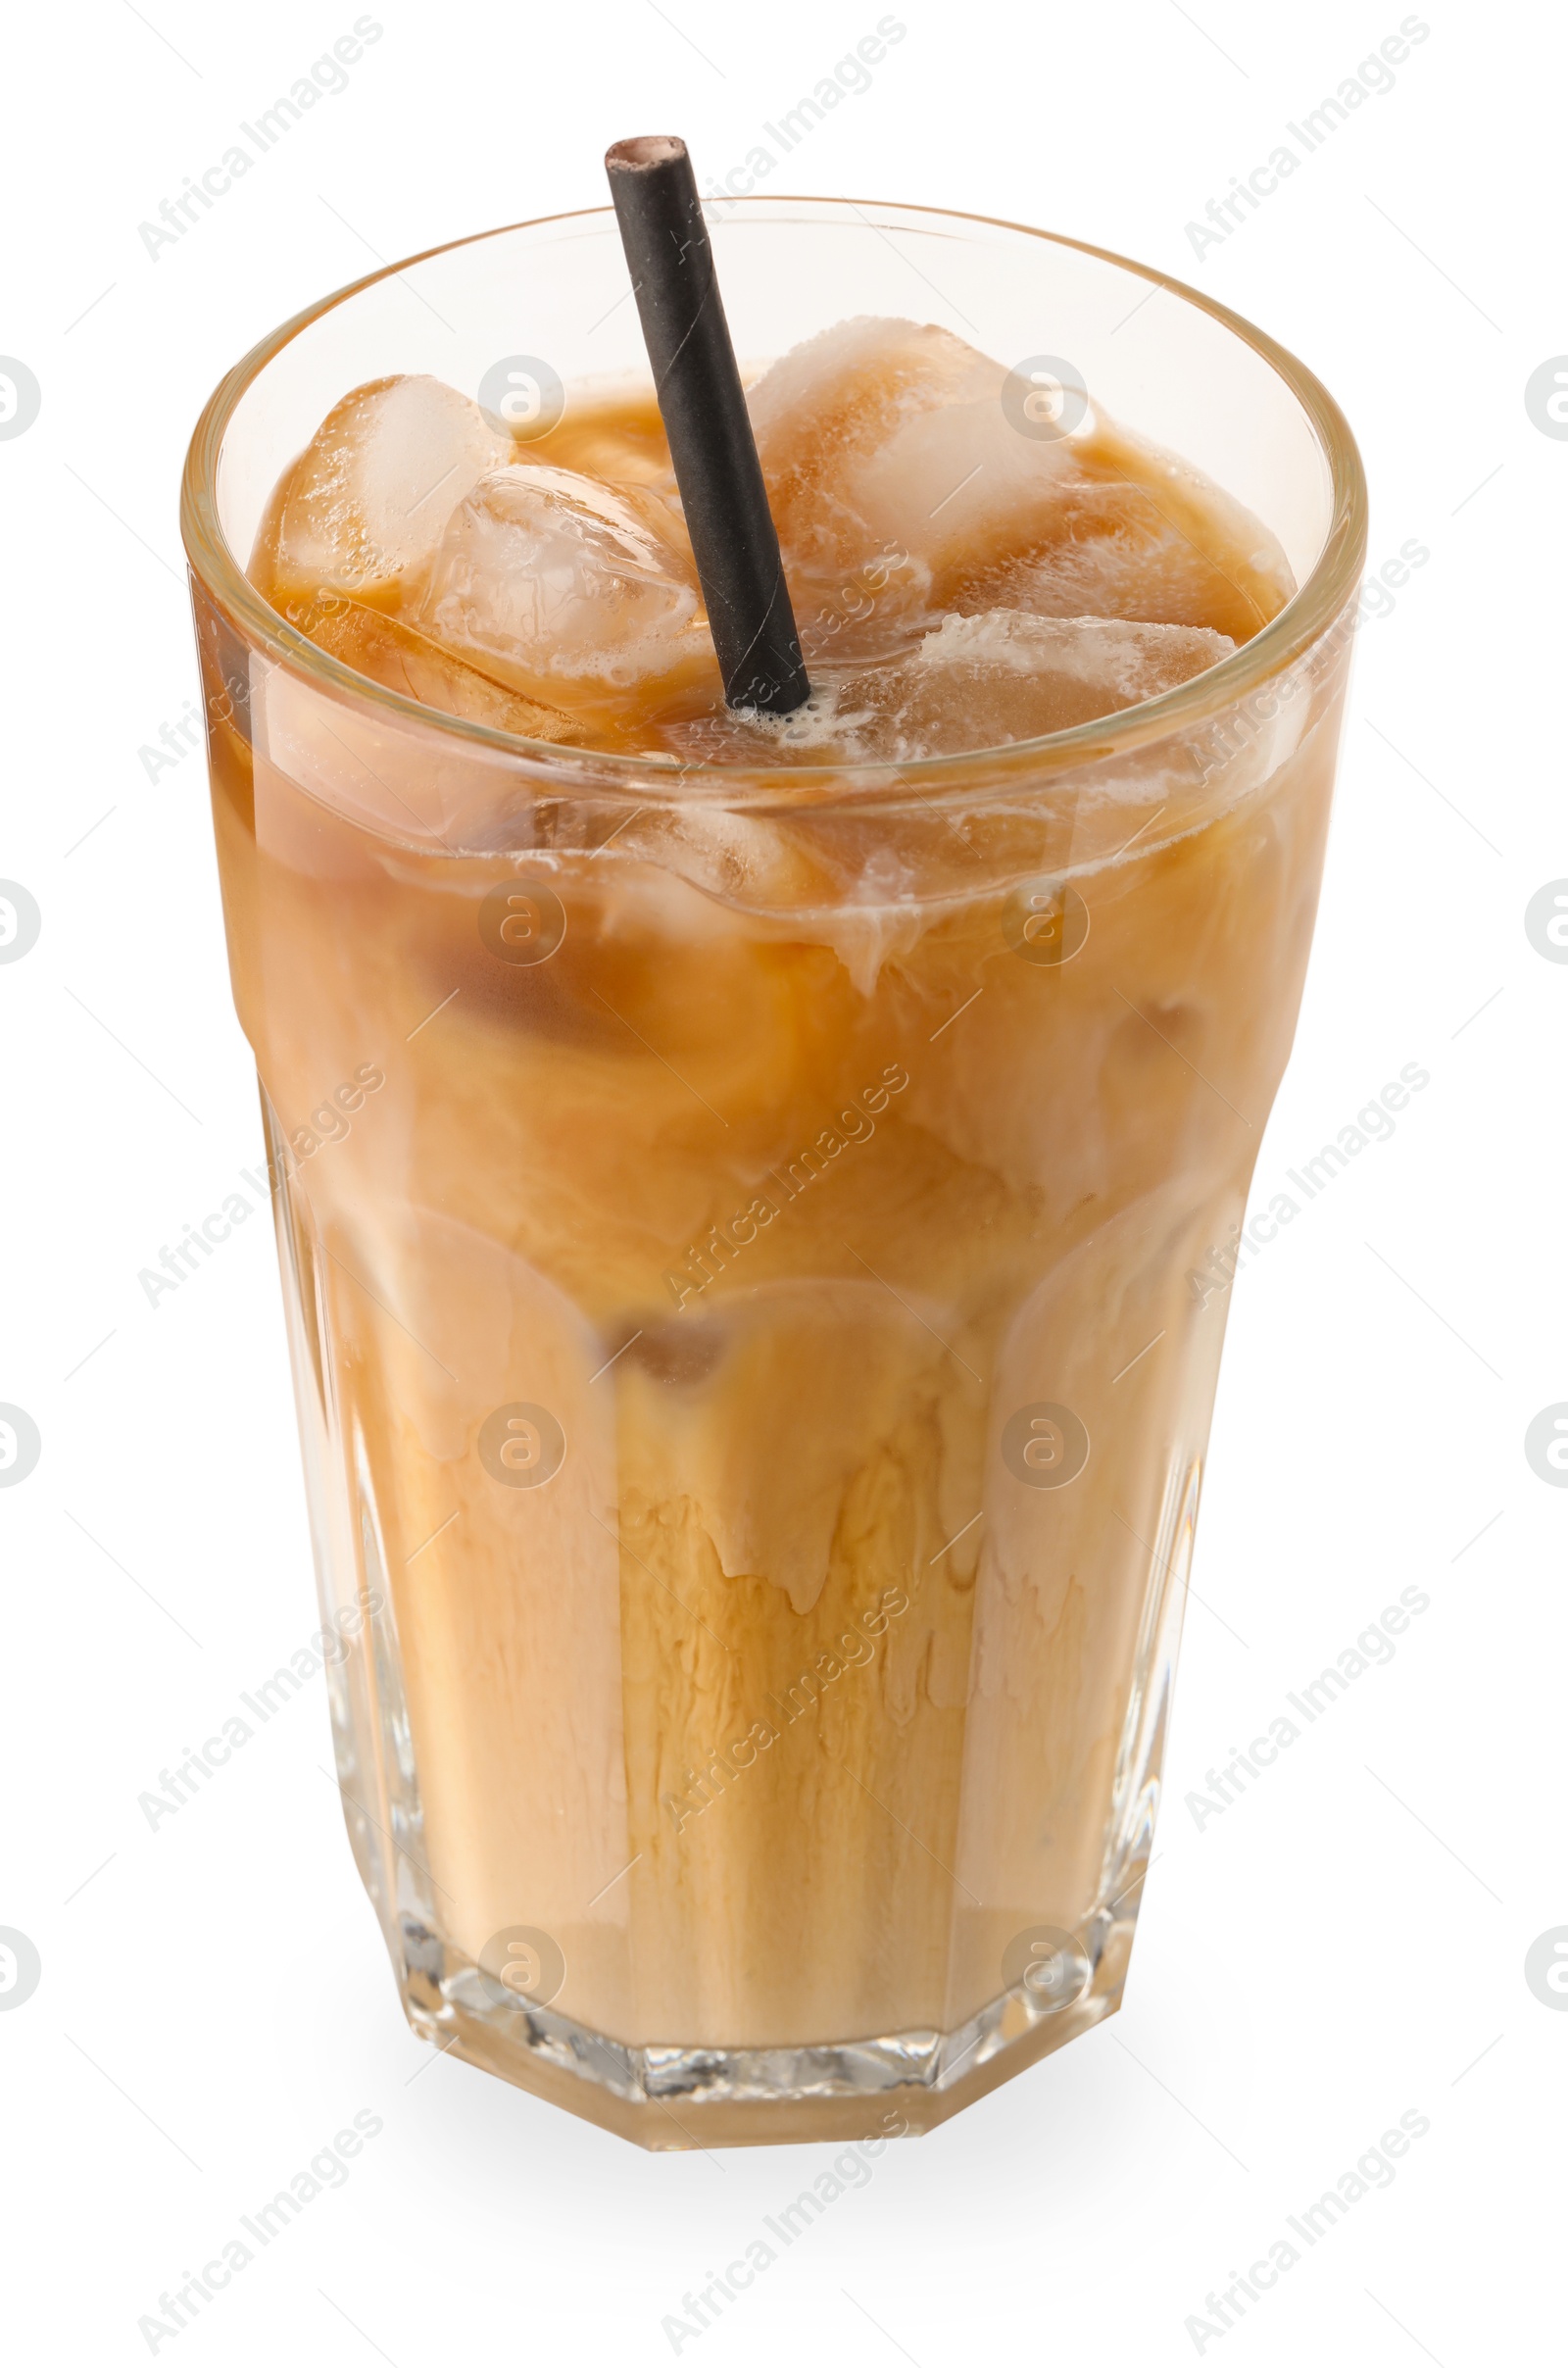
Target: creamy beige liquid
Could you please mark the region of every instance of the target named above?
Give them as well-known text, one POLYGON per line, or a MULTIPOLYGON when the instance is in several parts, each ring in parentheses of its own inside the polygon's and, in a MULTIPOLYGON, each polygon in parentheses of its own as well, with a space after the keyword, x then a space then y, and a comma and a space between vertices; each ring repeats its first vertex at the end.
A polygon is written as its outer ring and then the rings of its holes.
MULTIPOLYGON (((1053 821, 1016 794, 952 821, 919 797, 871 821, 808 807, 723 818, 721 803, 517 809, 455 853, 394 811, 416 792, 341 721, 296 774, 274 706, 267 758, 228 727, 214 752, 219 842, 239 1009, 294 1168, 288 1189, 306 1309, 307 1370, 341 1554, 391 1601, 379 1684, 412 1897, 454 1951, 472 1960, 509 1926, 545 1932, 565 1960, 554 2010, 626 2043, 779 2047, 960 2024, 1004 1989, 1004 1956, 1023 1929, 1080 1930, 1137 1878, 1161 1739, 1171 1574, 1183 1572, 1224 1310, 1188 1282, 1238 1215, 1292 1030, 1310 930, 1331 775, 1333 718, 1301 733, 1269 779, 1053 821), (1073 1441, 1040 1406, 1070 1408, 1090 1447, 1069 1485, 1035 1484, 1073 1441), (1029 901, 1045 874, 1082 901, 1029 901), (867 895, 868 846, 890 885, 867 895)), ((1110 615, 1245 639, 1286 597, 1254 523, 1103 428, 1046 524, 959 536, 917 587, 924 618, 1041 603, 1036 616, 1110 615)), ((702 722, 731 754, 736 732, 699 660, 639 688, 551 684, 506 661, 456 689, 428 656, 429 591, 356 575, 348 597, 278 559, 291 490, 284 480, 252 573, 336 653, 433 703, 576 744, 685 751, 702 722)), ((812 496, 763 444, 814 678, 873 663, 900 570, 831 609, 834 555, 807 548, 812 496)), ((649 402, 568 418, 519 458, 658 488, 668 467, 649 402)))

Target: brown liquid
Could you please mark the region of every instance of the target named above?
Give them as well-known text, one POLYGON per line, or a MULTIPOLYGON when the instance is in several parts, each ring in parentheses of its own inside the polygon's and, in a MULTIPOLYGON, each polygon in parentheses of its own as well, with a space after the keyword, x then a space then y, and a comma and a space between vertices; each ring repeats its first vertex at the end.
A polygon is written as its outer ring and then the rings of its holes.
MULTIPOLYGON (((836 810, 535 804, 434 837, 439 752, 404 770, 332 706, 334 750, 286 679, 273 677, 266 734, 220 728, 213 755, 219 844, 239 1011, 294 1166, 286 1191, 304 1302, 302 1397, 337 1554, 391 1603, 380 1653, 385 1797, 402 1801, 405 1903, 469 1960, 508 1926, 544 1930, 565 1957, 555 2011, 627 2043, 778 2047, 958 2025, 1004 1990, 1004 1955, 1027 1927, 1082 1931, 1138 1878, 1162 1739, 1164 1684, 1224 1315, 1187 1280, 1237 1218, 1292 1031, 1312 919, 1331 776, 1334 716, 1319 717, 1280 764, 1102 814, 1007 795, 950 818, 916 797, 872 821, 836 810), (1031 1484, 1073 1440, 1038 1407, 1068 1407, 1089 1436, 1088 1462, 1068 1486, 1031 1484), (1070 881, 1077 905, 1028 900, 1043 874, 1070 881), (871 844, 891 885, 879 902, 863 888, 871 844)), ((1130 615, 1245 637, 1278 601, 1223 504, 1186 488, 1168 517, 1137 491, 1118 515, 1130 615), (1130 517, 1156 518, 1141 598, 1130 517)), ((667 467, 650 404, 631 402, 568 423, 524 456, 653 484, 667 467)), ((1068 581, 1137 462, 1102 447, 1059 524, 1056 582, 1068 581)), ((669 700, 568 717, 556 736, 649 747, 702 710, 687 685, 669 700)), ((976 613, 1042 556, 988 549, 929 597, 976 613)), ((257 581, 309 617, 319 587, 280 584, 264 546, 257 581)), ((796 593, 819 669, 833 636, 796 593)), ((474 700, 530 697, 484 674, 474 700)), ((413 681, 394 629, 378 647, 413 681)))

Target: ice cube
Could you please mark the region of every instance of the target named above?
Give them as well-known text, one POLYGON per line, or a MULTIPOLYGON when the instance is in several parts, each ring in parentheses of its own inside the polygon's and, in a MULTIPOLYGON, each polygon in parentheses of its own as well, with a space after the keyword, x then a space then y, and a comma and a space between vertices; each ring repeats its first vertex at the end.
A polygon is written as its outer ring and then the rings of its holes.
POLYGON ((1236 643, 1211 629, 1085 617, 1059 618, 1001 610, 974 617, 951 616, 905 661, 853 673, 838 685, 840 726, 871 760, 906 762, 928 756, 996 747, 1063 730, 1155 697, 1210 667, 1232 653, 1236 643))
POLYGON ((613 709, 657 690, 666 698, 689 678, 718 692, 717 674, 685 528, 668 503, 643 486, 610 483, 549 465, 515 463, 481 477, 456 511, 437 554, 417 620, 421 629, 478 668, 533 697, 573 710, 613 709))
MULTIPOLYGON (((1062 485, 1076 474, 1074 436, 1039 439, 1019 433, 1002 400, 1009 371, 943 328, 903 320, 863 318, 839 323, 787 354, 760 379, 748 397, 785 559, 809 624, 852 600, 866 571, 890 570, 888 584, 868 589, 885 630, 928 605, 938 612, 949 606, 954 570, 1015 552, 1020 521, 1058 504, 1062 485)), ((1093 425, 1087 411, 1078 433, 1093 425)))
POLYGON ((1096 616, 1176 623, 1200 623, 1211 614, 1214 568, 1202 554, 1151 513, 1139 518, 1123 488, 1087 488, 1062 518, 1060 532, 1040 548, 977 569, 961 588, 966 607, 1025 609, 1045 617, 1096 616))
POLYGON ((968 613, 1013 607, 1054 617, 1094 616, 1216 628, 1239 641, 1248 639, 1285 604, 1297 585, 1278 541, 1223 490, 1187 465, 1158 452, 1103 419, 1049 515, 1021 518, 1012 552, 999 556, 984 550, 954 567, 951 604, 968 613))
POLYGON ((648 809, 616 841, 617 850, 627 843, 632 861, 658 863, 717 900, 751 910, 795 910, 821 902, 831 893, 831 884, 811 859, 808 841, 792 828, 787 818, 742 814, 711 801, 693 801, 648 809))
POLYGON ((974 617, 950 616, 909 653, 868 665, 818 670, 809 703, 785 719, 740 711, 692 722, 668 721, 653 735, 660 750, 694 764, 814 766, 851 763, 900 765, 926 757, 991 749, 1065 729, 1162 694, 1217 664, 1237 647, 1230 637, 1211 629, 1091 617, 1046 617, 1023 612, 997 611, 974 617))
POLYGON ((358 601, 384 610, 409 609, 420 596, 425 570, 454 510, 479 478, 515 450, 510 439, 491 431, 475 404, 431 375, 379 378, 353 391, 334 406, 286 479, 280 504, 265 523, 251 573, 274 603, 320 586, 349 594, 358 601))
POLYGON ((1123 431, 1082 392, 1062 411, 1059 433, 1041 435, 1026 428, 1024 390, 1004 367, 943 329, 899 320, 862 319, 840 323, 781 358, 748 395, 808 661, 894 655, 911 632, 948 613, 1027 607, 1047 616, 1095 616, 1215 628, 1244 640, 1276 613, 1296 587, 1281 547, 1261 523, 1194 468, 1123 431))
POLYGON ((556 742, 576 739, 576 728, 569 718, 481 674, 416 630, 340 594, 312 603, 290 605, 290 620, 320 649, 376 682, 443 712, 528 738, 556 742))

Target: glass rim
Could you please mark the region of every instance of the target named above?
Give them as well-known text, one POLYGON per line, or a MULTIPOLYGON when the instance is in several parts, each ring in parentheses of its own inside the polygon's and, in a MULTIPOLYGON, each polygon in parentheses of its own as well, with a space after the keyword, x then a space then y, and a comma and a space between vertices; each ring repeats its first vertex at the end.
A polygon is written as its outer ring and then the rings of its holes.
POLYGON ((1320 379, 1287 348, 1239 313, 1171 275, 1098 245, 1001 218, 886 200, 776 195, 725 198, 725 205, 783 218, 801 207, 819 220, 839 210, 903 217, 907 225, 954 223, 1036 239, 1117 267, 1209 315, 1268 364, 1299 403, 1330 469, 1332 513, 1322 548, 1310 572, 1274 617, 1230 656, 1175 689, 1107 715, 1033 739, 893 764, 886 760, 775 765, 693 761, 535 741, 427 705, 376 682, 324 652, 296 629, 257 590, 225 538, 217 510, 217 475, 225 432, 242 398, 270 364, 306 329, 367 289, 441 255, 510 234, 575 222, 613 223, 612 206, 576 209, 466 234, 375 270, 309 304, 257 342, 217 385, 198 419, 186 456, 180 494, 180 533, 191 572, 253 645, 329 693, 551 776, 557 793, 623 791, 643 799, 705 786, 758 800, 872 796, 902 787, 960 790, 977 767, 987 788, 1003 787, 1020 773, 1056 772, 1125 755, 1221 715, 1310 650, 1332 627, 1359 581, 1367 545, 1368 492, 1360 456, 1345 414, 1320 379))

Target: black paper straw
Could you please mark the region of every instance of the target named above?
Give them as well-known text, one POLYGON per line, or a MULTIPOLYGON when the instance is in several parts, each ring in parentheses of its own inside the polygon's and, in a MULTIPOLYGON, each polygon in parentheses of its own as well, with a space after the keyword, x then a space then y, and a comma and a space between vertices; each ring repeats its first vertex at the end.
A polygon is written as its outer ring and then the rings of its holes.
POLYGON ((783 715, 798 709, 810 696, 778 544, 687 148, 680 138, 659 135, 617 141, 607 153, 606 166, 728 705, 783 715))

